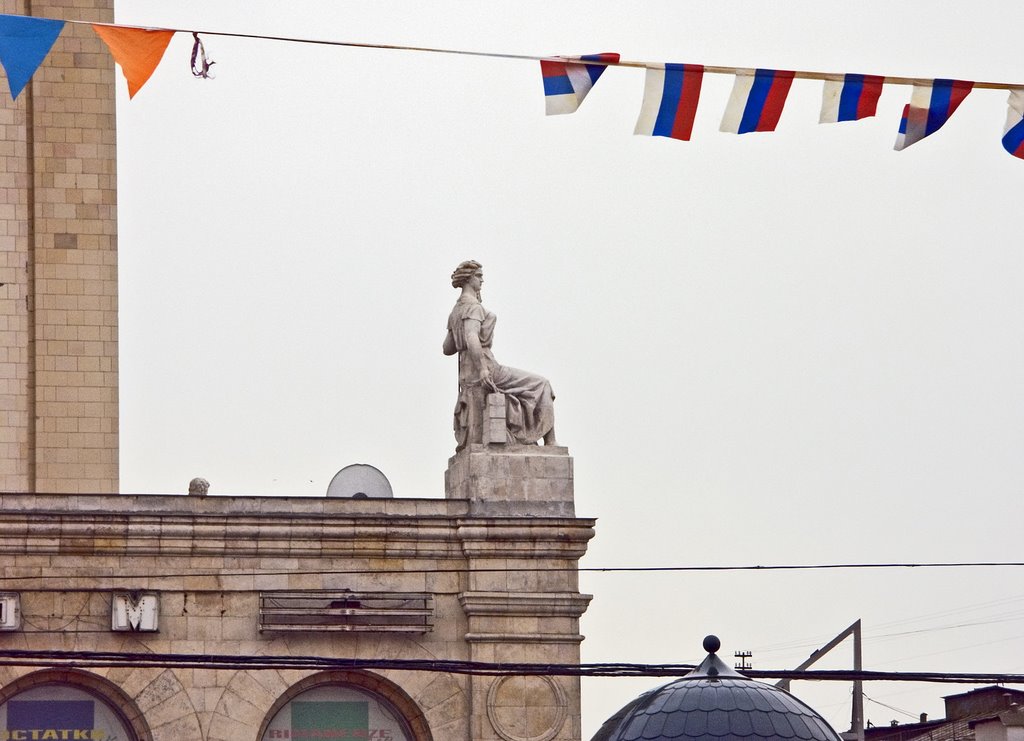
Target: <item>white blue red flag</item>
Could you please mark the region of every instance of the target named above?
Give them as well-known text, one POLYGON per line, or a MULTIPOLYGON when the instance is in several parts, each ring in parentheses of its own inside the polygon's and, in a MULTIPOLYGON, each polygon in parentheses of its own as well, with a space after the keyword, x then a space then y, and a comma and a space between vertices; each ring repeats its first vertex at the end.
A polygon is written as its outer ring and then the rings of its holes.
POLYGON ((1024 159, 1024 89, 1011 89, 1008 101, 1008 111, 1002 143, 1007 152, 1018 158, 1024 159))
POLYGON ((574 113, 605 70, 608 64, 618 63, 620 56, 616 53, 602 53, 569 58, 564 61, 550 61, 544 60, 540 62, 543 80, 547 115, 574 113), (598 64, 577 63, 576 59, 582 62, 602 62, 598 64))
POLYGON ((699 65, 667 63, 663 67, 647 68, 643 103, 633 134, 668 137, 686 141, 690 139, 700 94, 704 67, 699 65))
POLYGON ((858 120, 876 115, 877 106, 885 78, 880 76, 857 74, 846 74, 843 80, 825 80, 819 123, 831 123, 858 120))
POLYGON ((904 149, 930 135, 941 128, 968 95, 973 87, 973 82, 957 80, 935 79, 930 84, 914 85, 911 100, 904 108, 895 147, 897 151, 904 149))
POLYGON ((742 134, 746 133, 774 131, 777 125, 794 77, 794 72, 788 71, 757 69, 753 74, 742 72, 737 74, 732 92, 719 129, 724 132, 742 134))

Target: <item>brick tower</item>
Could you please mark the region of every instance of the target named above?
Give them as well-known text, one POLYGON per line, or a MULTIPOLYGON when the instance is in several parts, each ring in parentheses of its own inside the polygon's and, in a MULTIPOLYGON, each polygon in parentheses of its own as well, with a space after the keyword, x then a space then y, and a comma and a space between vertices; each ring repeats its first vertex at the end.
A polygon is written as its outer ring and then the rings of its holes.
MULTIPOLYGON (((0 107, 0 351, 0 491, 72 493, 116 493, 118 489, 118 376, 116 171, 114 64, 105 46, 87 25, 67 24, 47 58, 15 103, 11 101, 4 82, 0 107)), ((0 0, 2 13, 94 22, 113 22, 113 0, 0 0)))

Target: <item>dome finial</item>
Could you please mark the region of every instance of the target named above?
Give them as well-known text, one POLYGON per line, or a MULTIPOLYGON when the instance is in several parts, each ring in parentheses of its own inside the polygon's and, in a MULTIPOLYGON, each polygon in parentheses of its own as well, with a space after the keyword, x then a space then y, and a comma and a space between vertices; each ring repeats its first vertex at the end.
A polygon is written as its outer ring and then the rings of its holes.
POLYGON ((715 654, 721 647, 721 643, 718 637, 714 635, 709 635, 704 638, 702 646, 704 650, 711 654, 715 654))

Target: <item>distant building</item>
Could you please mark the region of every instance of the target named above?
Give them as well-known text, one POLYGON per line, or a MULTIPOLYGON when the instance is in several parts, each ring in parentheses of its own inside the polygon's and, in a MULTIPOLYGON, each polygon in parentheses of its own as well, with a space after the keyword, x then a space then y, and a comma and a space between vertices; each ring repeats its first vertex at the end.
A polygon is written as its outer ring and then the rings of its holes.
MULTIPOLYGON (((997 738, 992 735, 992 722, 999 723, 1000 715, 1012 720, 1020 717, 1018 709, 1024 705, 1024 691, 997 686, 989 686, 963 693, 944 697, 945 707, 945 718, 929 721, 923 714, 919 722, 869 727, 865 729, 865 741, 985 741, 1007 741, 1014 738, 1015 734, 997 738), (980 723, 984 728, 982 734, 978 736, 977 727, 980 723)), ((1024 735, 1016 740, 1024 741, 1024 735)), ((1022 732, 1019 728, 1016 733, 1022 732)))
POLYGON ((1010 708, 999 712, 992 716, 979 719, 971 722, 970 727, 974 730, 976 741, 1024 741, 1024 705, 1016 704, 1010 708))

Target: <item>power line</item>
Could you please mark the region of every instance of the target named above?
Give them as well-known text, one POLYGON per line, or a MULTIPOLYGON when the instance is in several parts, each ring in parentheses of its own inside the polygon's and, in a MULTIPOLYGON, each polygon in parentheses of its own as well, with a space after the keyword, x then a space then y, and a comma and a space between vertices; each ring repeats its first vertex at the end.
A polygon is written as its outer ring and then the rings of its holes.
POLYGON ((870 635, 866 637, 873 640, 878 640, 927 633, 931 633, 948 630, 1007 622, 1013 622, 1024 619, 1024 613, 1011 613, 1009 617, 1001 616, 988 620, 981 620, 970 622, 944 625, 926 628, 889 633, 870 635))
MULTIPOLYGON (((182 668, 276 670, 286 669, 335 670, 353 669, 436 672, 493 676, 526 675, 606 677, 683 676, 695 667, 691 664, 659 664, 603 663, 581 664, 486 662, 450 660, 333 658, 319 656, 243 655, 33 650, 1 650, 0 665, 15 666, 82 667, 182 668)), ((749 670, 744 674, 752 679, 779 678, 819 681, 894 681, 973 684, 1024 684, 1024 674, 923 672, 749 670)))
MULTIPOLYGON (((875 630, 925 622, 930 619, 977 612, 1004 604, 1024 601, 1024 595, 1014 595, 994 600, 967 604, 959 607, 873 624, 875 630)), ((1024 610, 990 615, 988 619, 979 619, 973 622, 941 625, 896 633, 865 632, 864 639, 876 642, 903 635, 933 632, 1005 622, 1011 622, 1024 618, 1024 610)), ((754 647, 757 654, 792 652, 799 649, 816 648, 832 637, 824 634, 819 638, 800 638, 754 647)))
POLYGON ((862 696, 870 702, 906 716, 911 718, 915 718, 919 717, 910 712, 885 703, 870 697, 865 694, 862 696))
POLYGON ((984 602, 972 603, 908 618, 904 618, 875 624, 875 629, 894 628, 898 626, 931 618, 939 618, 966 613, 971 613, 986 608, 1016 602, 1024 602, 1024 594, 1018 594, 984 602))
MULTIPOLYGON (((918 562, 790 564, 736 565, 677 565, 669 566, 555 567, 545 568, 512 566, 497 568, 430 568, 373 569, 374 575, 419 573, 430 574, 541 573, 670 573, 737 572, 748 571, 757 572, 809 570, 911 569, 980 568, 1014 568, 1024 566, 1024 562, 1008 561, 980 561, 976 562, 918 562)), ((240 577, 294 575, 366 575, 366 569, 327 569, 295 570, 221 570, 155 574, 151 573, 139 574, 114 573, 100 574, 85 573, 69 574, 6 576, 0 578, 0 583, 19 581, 44 581, 48 579, 59 579, 63 582, 74 579, 112 579, 121 583, 135 579, 154 580, 203 576, 220 577, 240 577)), ((260 591, 251 589, 235 590, 224 589, 210 590, 194 590, 179 588, 183 591, 260 591)))
POLYGON ((1024 562, 1003 561, 999 562, 989 561, 987 562, 929 562, 843 563, 811 564, 742 565, 732 566, 676 566, 654 567, 581 567, 578 571, 603 572, 666 571, 755 571, 865 569, 920 568, 1000 567, 1024 567, 1024 562))
POLYGON ((1018 634, 1005 636, 990 640, 964 645, 943 648, 939 650, 894 658, 880 663, 883 665, 900 663, 924 657, 941 655, 961 652, 969 649, 1014 641, 1018 641, 1024 639, 1024 635, 1018 634))

